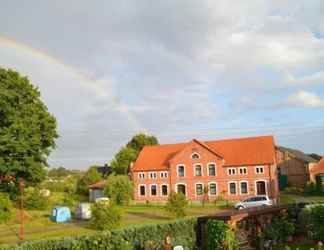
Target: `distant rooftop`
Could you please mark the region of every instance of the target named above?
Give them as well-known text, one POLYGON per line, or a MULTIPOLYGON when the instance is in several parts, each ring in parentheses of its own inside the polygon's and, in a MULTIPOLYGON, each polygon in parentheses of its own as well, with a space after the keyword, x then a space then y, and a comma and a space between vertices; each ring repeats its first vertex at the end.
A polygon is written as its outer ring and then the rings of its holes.
POLYGON ((280 146, 278 146, 278 149, 282 151, 286 151, 292 154, 293 155, 298 159, 308 163, 318 163, 319 161, 318 159, 314 158, 307 154, 299 150, 286 147, 280 146))

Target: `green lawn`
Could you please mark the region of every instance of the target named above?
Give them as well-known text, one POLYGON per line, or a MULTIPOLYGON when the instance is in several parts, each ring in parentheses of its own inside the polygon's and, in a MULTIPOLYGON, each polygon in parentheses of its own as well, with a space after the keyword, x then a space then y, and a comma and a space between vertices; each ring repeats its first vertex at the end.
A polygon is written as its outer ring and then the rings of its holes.
POLYGON ((285 193, 286 192, 281 192, 280 197, 280 203, 284 204, 295 203, 303 202, 314 203, 320 203, 324 202, 324 196, 305 196, 293 194, 285 193))
MULTIPOLYGON (((73 221, 69 223, 63 224, 54 223, 49 220, 50 209, 43 211, 25 211, 25 240, 32 240, 66 236, 89 235, 96 233, 97 231, 90 228, 89 229, 88 222, 73 221)), ((122 208, 124 216, 120 227, 126 227, 131 225, 144 224, 161 223, 169 221, 173 219, 167 214, 162 206, 155 206, 136 205, 123 207, 122 208)), ((17 234, 19 230, 19 221, 18 210, 17 213, 17 218, 13 219, 10 223, 0 225, 0 244, 8 244, 19 242, 17 234)), ((197 216, 213 214, 221 210, 220 208, 209 204, 204 207, 197 205, 188 207, 187 212, 187 216, 197 216)))

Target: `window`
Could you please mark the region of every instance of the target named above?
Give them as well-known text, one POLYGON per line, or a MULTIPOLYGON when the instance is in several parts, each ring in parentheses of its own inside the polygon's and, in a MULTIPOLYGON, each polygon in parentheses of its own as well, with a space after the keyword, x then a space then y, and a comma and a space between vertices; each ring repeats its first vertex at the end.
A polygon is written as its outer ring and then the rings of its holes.
POLYGON ((168 189, 167 185, 162 185, 161 188, 161 192, 162 196, 167 196, 168 194, 168 189))
POLYGON ((195 176, 202 176, 202 166, 200 165, 195 165, 195 176))
POLYGON ((240 184, 240 188, 241 194, 248 194, 248 183, 246 182, 241 182, 240 184))
POLYGON ((235 175, 236 173, 236 169, 234 168, 229 168, 228 171, 228 175, 235 175))
POLYGON ((247 174, 247 168, 246 167, 243 167, 239 168, 239 172, 242 176, 243 175, 247 174))
POLYGON ((184 177, 185 175, 185 169, 183 165, 179 165, 181 166, 178 166, 177 171, 178 169, 178 177, 184 177))
POLYGON ((195 160, 199 159, 200 157, 201 156, 197 153, 193 153, 191 156, 192 159, 195 160))
POLYGON ((264 167, 262 166, 257 166, 255 169, 256 174, 260 174, 264 173, 264 167))
POLYGON ((212 195, 216 195, 217 193, 216 183, 210 183, 209 186, 209 194, 212 195))
POLYGON ((151 179, 156 179, 157 177, 157 173, 155 172, 150 172, 149 175, 151 179))
POLYGON ((160 172, 160 178, 167 178, 168 176, 168 172, 160 172))
POLYGON ((203 185, 201 184, 196 184, 196 195, 202 195, 203 193, 203 185))
POLYGON ((138 173, 138 177, 141 179, 145 178, 145 173, 138 173))
POLYGON ((157 194, 157 186, 155 185, 151 185, 151 196, 156 196, 157 194))
POLYGON ((141 196, 145 196, 146 192, 145 187, 146 186, 142 185, 140 187, 140 194, 141 196))
POLYGON ((209 164, 208 167, 208 175, 211 176, 216 176, 216 168, 215 164, 209 164))
POLYGON ((230 184, 229 182, 229 192, 231 195, 235 195, 236 193, 236 183, 235 182, 231 182, 230 184))

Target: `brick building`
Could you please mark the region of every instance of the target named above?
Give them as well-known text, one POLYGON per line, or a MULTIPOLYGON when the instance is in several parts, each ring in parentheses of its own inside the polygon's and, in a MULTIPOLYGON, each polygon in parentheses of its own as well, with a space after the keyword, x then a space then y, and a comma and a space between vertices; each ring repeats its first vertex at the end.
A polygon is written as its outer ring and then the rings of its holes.
POLYGON ((225 198, 231 200, 240 200, 247 197, 257 195, 266 195, 275 200, 278 196, 278 183, 276 169, 277 170, 274 140, 272 136, 256 137, 202 142, 195 139, 186 143, 151 146, 145 146, 140 153, 135 163, 131 168, 131 174, 134 185, 134 199, 137 201, 166 201, 171 191, 182 192, 186 195, 187 199, 193 201, 198 201, 204 199, 207 195, 209 200, 213 200, 221 195, 225 198))

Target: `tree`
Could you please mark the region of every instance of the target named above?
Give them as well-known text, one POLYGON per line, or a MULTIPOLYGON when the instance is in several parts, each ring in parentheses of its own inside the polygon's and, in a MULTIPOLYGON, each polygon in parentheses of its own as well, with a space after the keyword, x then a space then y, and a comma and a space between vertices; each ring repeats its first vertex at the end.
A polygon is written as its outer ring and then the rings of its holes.
POLYGON ((116 154, 110 165, 113 169, 116 174, 127 174, 131 163, 136 161, 137 158, 140 152, 143 148, 144 146, 149 145, 157 145, 158 141, 156 137, 144 134, 145 133, 140 133, 136 135, 126 144, 126 146, 121 148, 119 152, 116 154))
POLYGON ((97 171, 95 166, 93 166, 88 169, 88 170, 83 176, 82 178, 78 180, 77 185, 77 189, 76 191, 78 194, 88 196, 89 194, 89 185, 93 184, 101 180, 102 178, 100 174, 97 171))
POLYGON ((184 194, 180 192, 179 193, 171 192, 168 198, 167 204, 166 205, 166 209, 169 213, 177 218, 183 217, 186 215, 185 208, 187 207, 188 203, 184 194))
POLYGON ((128 176, 122 175, 115 175, 113 174, 108 177, 107 181, 107 185, 105 191, 105 192, 109 198, 110 197, 114 203, 115 202, 118 205, 127 204, 130 200, 132 198, 133 190, 133 185, 131 181, 129 180, 128 176))
POLYGON ((70 170, 63 167, 59 167, 57 168, 51 168, 48 172, 48 176, 51 177, 58 178, 65 177, 74 173, 74 172, 70 170))
POLYGON ((91 213, 90 226, 95 229, 102 230, 110 230, 116 228, 120 223, 122 218, 122 214, 120 209, 116 206, 112 204, 109 204, 105 202, 98 202, 94 204, 93 204, 91 209, 91 213))
MULTIPOLYGON (((17 180, 22 177, 27 185, 35 185, 44 180, 46 172, 44 168, 48 166, 47 159, 51 150, 55 148, 55 140, 58 136, 56 129, 57 126, 55 117, 49 113, 47 108, 41 99, 39 90, 31 84, 27 77, 23 77, 17 72, 0 68, 0 176, 15 176, 17 180)), ((6 186, 2 185, 2 190, 6 190, 6 186)))

